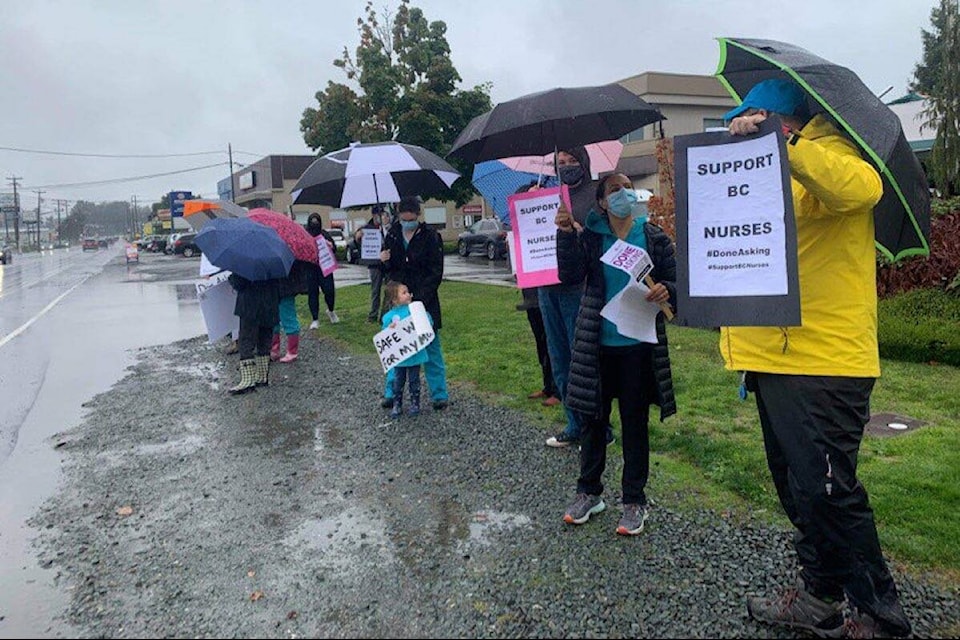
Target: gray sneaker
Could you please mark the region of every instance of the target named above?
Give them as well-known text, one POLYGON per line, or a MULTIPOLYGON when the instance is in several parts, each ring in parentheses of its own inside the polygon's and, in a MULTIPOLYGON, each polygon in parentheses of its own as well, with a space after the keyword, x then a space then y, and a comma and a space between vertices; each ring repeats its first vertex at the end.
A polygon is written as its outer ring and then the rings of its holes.
POLYGON ((623 514, 616 530, 617 534, 630 536, 639 534, 643 531, 645 522, 649 514, 647 506, 635 503, 623 504, 623 514))
POLYGON ((578 493, 574 501, 566 510, 563 517, 564 522, 568 524, 582 524, 587 522, 591 516, 602 512, 605 508, 605 504, 600 496, 583 493, 578 493))
POLYGON ((820 637, 837 637, 844 622, 842 602, 826 602, 809 593, 804 587, 803 581, 798 579, 797 587, 786 590, 779 598, 767 599, 756 597, 747 597, 747 608, 749 616, 753 619, 767 623, 805 629, 820 637))

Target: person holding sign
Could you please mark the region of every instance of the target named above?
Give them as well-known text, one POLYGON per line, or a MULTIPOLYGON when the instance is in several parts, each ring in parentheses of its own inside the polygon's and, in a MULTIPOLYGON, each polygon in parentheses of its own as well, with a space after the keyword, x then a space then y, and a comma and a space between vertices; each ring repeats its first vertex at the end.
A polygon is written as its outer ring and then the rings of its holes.
MULTIPOLYGON (((421 301, 432 318, 435 336, 426 349, 428 359, 424 364, 424 373, 431 396, 433 410, 443 410, 449 405, 445 373, 445 365, 440 344, 441 312, 438 290, 443 277, 443 252, 442 241, 438 233, 419 220, 421 208, 419 198, 403 198, 398 205, 398 220, 388 231, 380 257, 387 280, 404 284, 416 300, 421 301)), ((394 375, 392 371, 387 374, 387 382, 382 405, 386 408, 393 405, 392 379, 394 375)))
MULTIPOLYGON (((410 404, 407 411, 410 416, 417 416, 420 412, 420 365, 427 361, 427 351, 423 350, 417 352, 403 360, 391 370, 394 374, 392 385, 394 400, 391 415, 392 419, 399 419, 403 412, 403 388, 408 385, 410 404)), ((396 282, 389 282, 386 286, 386 299, 390 308, 384 315, 383 322, 383 329, 395 326, 399 320, 410 316, 409 304, 413 301, 413 297, 406 285, 396 282)))
MULTIPOLYGON (((381 291, 383 279, 383 266, 379 260, 367 262, 370 282, 371 283, 370 310, 367 318, 368 322, 376 323, 380 320, 382 310, 381 297, 381 291)), ((385 234, 383 216, 385 212, 385 205, 377 204, 371 209, 371 217, 367 224, 356 232, 354 239, 357 245, 362 248, 364 239, 368 233, 375 233, 381 237, 381 242, 385 234)), ((364 260, 360 259, 363 265, 364 260)))
POLYGON ((782 506, 796 529, 794 544, 801 567, 797 585, 778 598, 747 598, 749 616, 766 622, 809 629, 818 635, 841 637, 907 637, 912 628, 900 605, 897 587, 884 561, 868 496, 856 475, 859 446, 870 414, 870 395, 879 373, 873 208, 884 193, 880 175, 824 115, 809 116, 805 92, 792 81, 776 79, 756 83, 738 107, 725 115, 732 135, 747 135, 757 131, 757 125, 773 113, 781 117, 788 150, 797 233, 802 325, 798 327, 723 327, 719 345, 728 370, 744 371, 744 388, 755 393, 768 464, 782 506), (844 597, 850 605, 844 616, 844 597))
MULTIPOLYGON (((322 290, 329 320, 334 324, 340 321, 334 309, 335 303, 335 285, 333 271, 328 275, 324 276, 319 266, 311 271, 308 287, 308 305, 312 318, 309 329, 317 329, 319 325, 319 294, 322 290)), ((322 226, 322 219, 319 213, 310 213, 305 229, 315 238, 321 235, 327 243, 332 252, 335 246, 333 238, 322 226)))
POLYGON ((568 285, 586 283, 578 315, 565 403, 568 408, 581 414, 583 422, 577 495, 563 515, 567 524, 582 524, 604 509, 602 476, 606 462, 605 435, 615 397, 618 401, 621 422, 624 463, 622 481, 623 513, 615 532, 622 535, 639 535, 649 512, 645 489, 649 474, 649 405, 659 404, 661 421, 676 412, 663 311, 656 313, 656 344, 645 343, 620 334, 614 324, 601 316, 601 309, 626 286, 631 286, 629 273, 601 261, 601 256, 619 240, 646 250, 654 264, 651 275, 655 282, 644 296, 649 303, 673 303, 676 299, 676 263, 672 241, 658 226, 648 223, 645 216, 639 216, 639 199, 628 176, 614 173, 599 181, 596 191, 596 207, 589 213, 582 231, 577 232, 574 216, 562 206, 556 215, 558 268, 561 282, 568 285))

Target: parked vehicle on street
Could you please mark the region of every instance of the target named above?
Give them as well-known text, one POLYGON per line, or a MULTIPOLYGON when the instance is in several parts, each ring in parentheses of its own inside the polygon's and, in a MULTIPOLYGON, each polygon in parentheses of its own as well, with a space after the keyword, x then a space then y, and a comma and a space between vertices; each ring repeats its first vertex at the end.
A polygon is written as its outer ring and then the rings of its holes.
POLYGON ((328 229, 327 231, 333 239, 336 250, 346 250, 347 245, 347 241, 345 237, 343 229, 328 229))
POLYGON ((200 255, 201 251, 194 242, 197 233, 182 233, 173 243, 171 252, 175 255, 182 255, 188 258, 200 255))
POLYGON ((360 247, 355 238, 351 237, 346 246, 346 258, 348 263, 353 264, 359 264, 360 256, 360 247))
POLYGON ((84 237, 82 243, 82 251, 95 250, 93 251, 99 250, 99 244, 96 238, 90 237, 84 237))
POLYGON ((13 257, 13 250, 11 246, 5 245, 0 245, 0 261, 3 265, 7 265, 12 263, 13 257))
POLYGON ((460 256, 467 256, 473 251, 481 251, 491 260, 506 257, 508 250, 506 244, 507 230, 497 218, 486 218, 476 222, 458 236, 457 249, 460 256))

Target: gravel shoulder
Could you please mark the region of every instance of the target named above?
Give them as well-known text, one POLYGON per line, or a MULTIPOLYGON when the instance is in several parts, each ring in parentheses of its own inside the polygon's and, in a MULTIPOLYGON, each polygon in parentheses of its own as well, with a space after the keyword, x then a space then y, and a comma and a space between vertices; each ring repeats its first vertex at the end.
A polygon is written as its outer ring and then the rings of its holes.
MULTIPOLYGON (((237 360, 199 338, 142 350, 122 381, 90 402, 82 425, 51 440, 66 458, 63 487, 32 517, 41 563, 72 596, 63 618, 87 637, 703 637, 800 637, 746 619, 743 596, 792 581, 793 555, 788 531, 707 511, 673 510, 671 497, 658 493, 656 467, 651 473, 650 492, 656 502, 645 533, 629 540, 613 534, 619 514, 615 463, 607 473, 607 510, 582 527, 566 527, 560 518, 577 476, 577 452, 544 448, 542 429, 518 412, 491 406, 455 387, 449 409, 392 422, 378 404, 382 375, 374 358, 358 357, 313 336, 303 340, 299 362, 272 367, 270 387, 241 397, 228 397, 237 360)), ((920 637, 946 637, 960 628, 960 593, 897 572, 905 607, 920 637)))

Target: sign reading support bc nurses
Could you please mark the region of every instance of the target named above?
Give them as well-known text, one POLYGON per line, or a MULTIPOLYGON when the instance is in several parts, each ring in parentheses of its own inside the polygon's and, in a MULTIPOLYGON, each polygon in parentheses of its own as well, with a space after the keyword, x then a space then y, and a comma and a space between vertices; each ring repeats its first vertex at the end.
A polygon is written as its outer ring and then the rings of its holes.
POLYGON ((732 136, 727 131, 679 136, 674 139, 675 153, 678 301, 678 323, 688 326, 708 327, 731 326, 798 326, 801 322, 796 231, 787 152, 779 118, 771 117, 761 123, 759 133, 747 136, 732 136))
POLYGON ((171 217, 183 217, 184 213, 184 201, 195 199, 192 193, 188 191, 171 191, 168 195, 171 213, 171 217))

